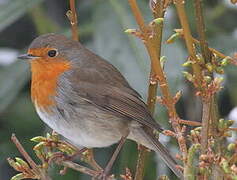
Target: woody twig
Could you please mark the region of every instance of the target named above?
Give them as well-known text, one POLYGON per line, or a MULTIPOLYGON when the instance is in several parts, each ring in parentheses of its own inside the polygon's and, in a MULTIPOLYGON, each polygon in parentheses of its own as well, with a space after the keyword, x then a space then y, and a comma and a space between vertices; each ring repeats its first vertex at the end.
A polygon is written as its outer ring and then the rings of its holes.
POLYGON ((79 41, 78 30, 78 23, 76 9, 75 4, 75 0, 70 0, 70 10, 67 11, 67 14, 66 14, 71 24, 72 38, 74 40, 79 41))
MULTIPOLYGON (((62 155, 58 156, 58 158, 54 157, 47 160, 41 165, 37 165, 26 151, 20 142, 14 134, 13 134, 11 140, 12 138, 12 140, 23 157, 25 158, 26 162, 20 158, 16 158, 16 162, 10 158, 8 158, 8 161, 12 167, 22 173, 15 175, 18 177, 36 179, 47 180, 51 180, 47 173, 48 167, 48 163, 49 165, 52 161, 59 165, 64 167, 64 170, 59 172, 63 174, 62 172, 65 171, 65 168, 70 168, 83 173, 91 176, 92 177, 96 177, 99 175, 100 171, 96 170, 93 170, 89 168, 85 167, 61 157, 62 155)), ((65 143, 63 147, 66 149, 73 147, 69 144, 65 143)), ((43 154, 45 153, 37 151, 38 155, 38 157, 43 157, 44 155, 43 154)), ((44 143, 43 138, 45 137, 35 137, 34 140, 40 139, 41 138, 42 139, 41 144, 44 143)), ((38 150, 34 149, 36 153, 36 151, 38 150)))
MULTIPOLYGON (((150 83, 149 87, 148 100, 148 107, 153 114, 154 110, 156 97, 156 91, 159 84, 163 97, 162 96, 163 103, 166 107, 168 111, 169 117, 171 121, 172 126, 176 133, 178 142, 184 159, 186 158, 187 154, 187 149, 186 145, 185 140, 182 134, 182 129, 179 123, 179 118, 176 111, 175 106, 175 101, 170 92, 166 77, 160 62, 161 56, 161 41, 163 25, 163 20, 165 9, 167 6, 167 1, 161 0, 163 1, 155 1, 150 3, 153 11, 154 16, 157 20, 153 20, 157 23, 154 27, 147 26, 144 22, 143 17, 137 4, 136 0, 128 0, 137 23, 139 26, 139 32, 141 33, 141 37, 147 50, 150 57, 151 63, 150 83)), ((137 170, 136 174, 135 179, 139 180, 143 178, 144 156, 146 155, 140 155, 138 161, 137 170)), ((140 154, 144 153, 143 148, 140 154)))

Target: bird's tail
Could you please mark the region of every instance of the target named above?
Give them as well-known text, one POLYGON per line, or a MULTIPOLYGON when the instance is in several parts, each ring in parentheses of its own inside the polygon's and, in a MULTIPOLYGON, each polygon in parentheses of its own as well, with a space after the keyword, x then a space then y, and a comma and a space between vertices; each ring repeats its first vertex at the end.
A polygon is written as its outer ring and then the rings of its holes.
POLYGON ((177 163, 174 158, 170 155, 169 151, 161 144, 155 136, 150 128, 144 127, 143 128, 143 134, 147 141, 153 145, 155 149, 154 150, 158 153, 159 153, 161 157, 170 169, 174 172, 176 176, 182 180, 184 179, 183 174, 177 167, 178 164, 177 163))

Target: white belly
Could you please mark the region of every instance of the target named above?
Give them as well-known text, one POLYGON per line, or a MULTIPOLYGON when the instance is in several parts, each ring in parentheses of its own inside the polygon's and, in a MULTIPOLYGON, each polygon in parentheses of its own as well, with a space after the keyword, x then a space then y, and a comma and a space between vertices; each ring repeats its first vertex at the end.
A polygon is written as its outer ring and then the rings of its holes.
MULTIPOLYGON (((114 131, 112 131, 113 134, 109 134, 107 133, 111 133, 111 129, 112 128, 108 127, 109 131, 104 130, 105 128, 103 124, 102 128, 104 129, 100 130, 100 126, 96 125, 96 127, 91 127, 91 125, 87 124, 90 128, 88 128, 80 126, 80 122, 76 123, 78 122, 74 120, 66 120, 61 117, 57 115, 52 115, 56 113, 53 113, 47 112, 36 106, 36 110, 41 119, 51 128, 59 134, 66 138, 72 143, 75 145, 80 146, 91 148, 94 147, 104 147, 109 146, 119 141, 119 140, 121 136, 118 132, 114 131)), ((85 123, 82 124, 85 125, 85 123)))

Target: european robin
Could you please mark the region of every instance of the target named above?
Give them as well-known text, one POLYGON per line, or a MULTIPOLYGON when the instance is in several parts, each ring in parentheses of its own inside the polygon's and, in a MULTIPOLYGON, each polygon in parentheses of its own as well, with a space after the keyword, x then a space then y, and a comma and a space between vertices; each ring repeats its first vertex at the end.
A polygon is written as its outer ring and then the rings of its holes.
MULTIPOLYGON (((153 133, 154 130, 162 131, 163 130, 157 122, 152 117, 145 103, 141 100, 141 96, 131 87, 119 71, 112 65, 86 48, 76 41, 68 39, 65 36, 56 34, 46 34, 38 37, 32 42, 28 50, 27 54, 21 56, 18 58, 30 60, 32 76, 31 89, 31 96, 37 112, 41 119, 50 127, 76 145, 89 148, 110 146, 115 143, 120 142, 120 143, 109 163, 111 165, 115 159, 126 138, 133 140, 159 153, 161 157, 174 173, 182 180, 183 176, 181 172, 176 166, 177 164, 168 151, 158 140, 153 133)), ((104 172, 108 173, 111 167, 107 166, 104 172)))

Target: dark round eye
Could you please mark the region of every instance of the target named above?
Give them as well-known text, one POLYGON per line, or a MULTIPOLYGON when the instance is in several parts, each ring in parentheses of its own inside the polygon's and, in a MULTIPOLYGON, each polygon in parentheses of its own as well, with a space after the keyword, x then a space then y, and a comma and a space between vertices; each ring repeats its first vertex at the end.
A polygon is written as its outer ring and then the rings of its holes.
POLYGON ((48 52, 48 56, 51 57, 55 57, 57 55, 57 51, 55 50, 49 50, 48 52))

